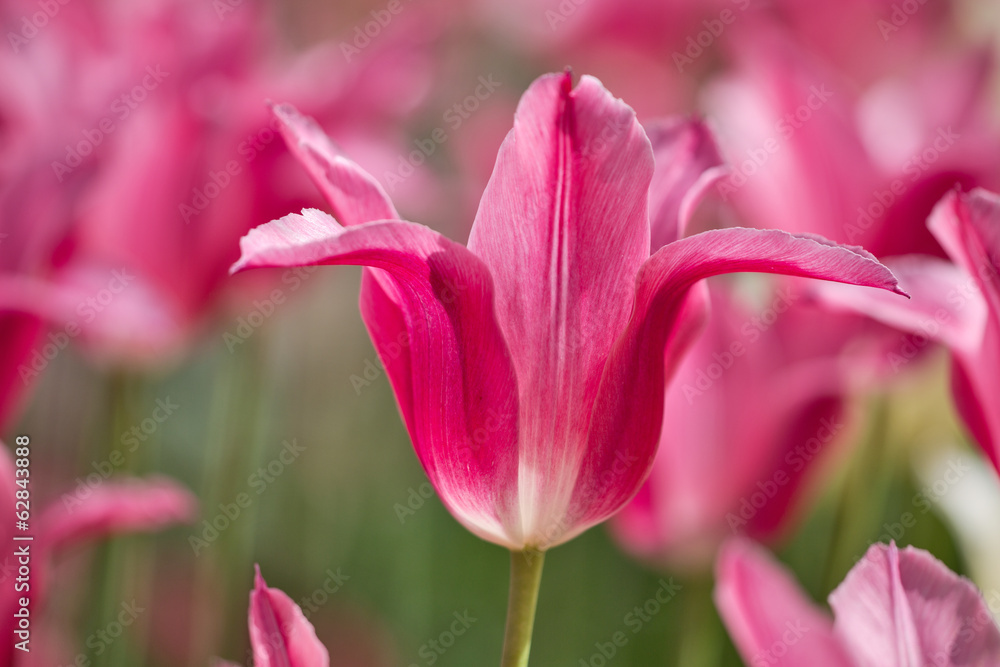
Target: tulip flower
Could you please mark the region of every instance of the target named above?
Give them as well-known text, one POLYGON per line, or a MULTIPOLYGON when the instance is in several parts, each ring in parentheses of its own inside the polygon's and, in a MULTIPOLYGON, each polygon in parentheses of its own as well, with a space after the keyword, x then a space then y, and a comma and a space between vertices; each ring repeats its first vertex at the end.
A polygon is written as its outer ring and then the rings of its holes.
POLYGON ((859 95, 843 84, 841 73, 826 66, 787 34, 768 25, 748 24, 748 29, 734 33, 733 50, 739 66, 707 87, 706 104, 720 131, 725 154, 733 162, 733 173, 717 185, 720 196, 732 204, 749 226, 820 234, 834 241, 861 245, 878 257, 909 253, 942 254, 938 245, 922 224, 935 202, 957 183, 965 187, 994 184, 998 172, 996 158, 1000 137, 991 129, 992 110, 986 93, 992 61, 988 54, 975 50, 953 60, 919 61, 896 78, 878 81, 859 95))
MULTIPOLYGON (((29 521, 29 531, 20 534, 33 536, 32 541, 14 542, 15 493, 24 489, 15 480, 27 480, 28 488, 33 488, 31 477, 16 476, 14 462, 10 451, 0 443, 0 507, 11 520, 5 523, 0 535, 6 544, 29 545, 33 567, 30 594, 31 614, 37 614, 47 597, 52 558, 79 544, 115 534, 156 531, 177 523, 190 521, 196 513, 196 501, 188 491, 167 478, 131 479, 119 482, 106 482, 83 493, 64 494, 61 500, 41 509, 35 519, 29 521)), ((13 615, 24 592, 16 592, 12 582, 18 566, 18 557, 11 552, 0 565, 0 611, 4 633, 8 638, 13 636, 17 618, 13 615)), ((11 667, 18 664, 16 657, 20 655, 8 641, 0 652, 0 667, 11 667)))
POLYGON ((717 564, 716 604, 724 622, 747 665, 840 667, 987 666, 1000 664, 1000 632, 978 590, 969 581, 956 575, 926 551, 910 547, 899 550, 895 544, 874 544, 829 597, 834 619, 813 605, 788 572, 754 544, 737 537, 724 547, 717 564))
MULTIPOLYGON (((376 181, 344 157, 314 126, 286 108, 277 108, 292 148, 326 196, 337 217, 309 208, 254 229, 241 241, 242 256, 232 271, 261 267, 337 264, 365 264, 361 298, 362 315, 386 369, 419 459, 448 510, 474 534, 513 550, 544 552, 610 517, 634 495, 650 469, 661 425, 665 380, 699 321, 697 282, 712 275, 737 271, 763 271, 829 279, 896 290, 895 277, 864 251, 782 232, 741 229, 715 230, 669 243, 651 254, 651 222, 678 218, 648 209, 654 175, 653 147, 631 109, 586 75, 575 89, 569 74, 541 76, 522 98, 465 246, 399 217, 376 181)), ((504 664, 524 664, 542 559, 513 557, 511 609, 523 604, 511 629, 527 617, 528 634, 509 638, 504 664)))
MULTIPOLYGON (((266 277, 233 283, 226 270, 237 258, 237 240, 253 226, 301 206, 320 203, 310 185, 281 147, 265 101, 270 97, 290 98, 341 132, 366 161, 388 162, 391 121, 409 111, 425 94, 428 65, 416 28, 371 51, 347 68, 338 49, 328 44, 290 60, 279 53, 267 2, 247 1, 236 7, 189 0, 150 0, 140 3, 85 3, 62 11, 79 22, 72 40, 56 22, 13 53, 0 53, 0 108, 4 115, 0 152, 0 233, 9 234, 12 254, 26 236, 33 251, 17 262, 0 262, 0 310, 4 317, 42 317, 61 343, 81 343, 92 357, 119 365, 157 366, 177 358, 221 308, 250 309, 247 293, 255 294, 266 277), (40 240, 55 225, 58 253, 42 251, 40 240), (311 83, 322 73, 328 83, 321 88, 311 83)), ((22 384, 35 379, 50 359, 34 357, 17 368, 22 384)), ((39 9, 27 2, 17 21, 39 9)), ((27 336, 23 326, 2 337, 27 336)))
MULTIPOLYGON (((931 257, 913 255, 893 259, 892 265, 914 297, 906 306, 866 295, 847 295, 838 290, 823 288, 820 292, 828 302, 863 313, 915 336, 937 341, 949 349, 952 357, 952 393, 960 415, 969 432, 1000 472, 1000 413, 996 408, 1000 387, 1000 196, 980 188, 966 194, 954 191, 944 197, 935 208, 928 221, 928 227, 953 260, 949 262, 931 257)), ((890 354, 889 362, 898 368, 907 361, 908 350, 898 345, 890 354)))
MULTIPOLYGON (((268 587, 260 572, 259 566, 255 566, 255 585, 250 597, 248 625, 254 665, 258 667, 329 667, 329 656, 327 650, 317 638, 314 628, 297 605, 282 591, 268 587)), ((223 667, 234 663, 217 662, 215 667, 223 667)))
POLYGON ((728 535, 745 534, 757 539, 773 539, 780 536, 807 496, 805 483, 827 459, 828 452, 850 432, 853 422, 846 405, 850 382, 845 373, 838 329, 823 331, 830 316, 800 302, 801 290, 785 285, 772 292, 765 309, 754 311, 724 288, 712 289, 711 314, 705 328, 668 383, 659 446, 651 474, 636 497, 612 521, 613 534, 628 552, 655 563, 698 568, 713 561, 717 548, 728 535))

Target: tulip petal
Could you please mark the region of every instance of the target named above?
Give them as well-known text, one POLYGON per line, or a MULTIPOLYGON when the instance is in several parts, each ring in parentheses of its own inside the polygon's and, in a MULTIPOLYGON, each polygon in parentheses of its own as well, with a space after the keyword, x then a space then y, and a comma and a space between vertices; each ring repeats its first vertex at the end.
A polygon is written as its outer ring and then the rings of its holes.
POLYGON ((960 295, 972 303, 978 298, 985 302, 987 310, 985 328, 978 349, 956 349, 956 363, 953 374, 953 390, 959 412, 974 437, 1000 472, 1000 412, 995 409, 996 396, 1000 396, 1000 196, 978 189, 964 195, 954 192, 941 201, 932 214, 928 224, 935 236, 951 257, 966 270, 978 289, 978 296, 966 290, 960 295))
POLYGON ((617 341, 609 357, 594 410, 588 449, 574 494, 571 520, 583 527, 596 524, 610 516, 632 497, 649 472, 662 422, 667 369, 675 363, 662 363, 665 347, 670 348, 688 291, 698 280, 723 273, 757 271, 832 280, 899 291, 894 276, 862 249, 836 245, 818 237, 795 236, 784 232, 736 228, 706 232, 669 244, 650 258, 638 273, 636 305, 628 329, 617 341))
POLYGON ((724 289, 712 289, 712 314, 702 335, 685 356, 668 384, 658 450, 641 504, 634 499, 614 518, 614 527, 629 550, 643 556, 667 556, 671 563, 698 564, 714 557, 721 540, 737 531, 758 539, 771 538, 786 525, 788 514, 796 507, 804 478, 823 457, 816 455, 844 431, 842 375, 834 348, 816 340, 804 325, 816 314, 794 304, 799 295, 786 288, 778 290, 767 311, 780 316, 759 328, 751 323, 761 321, 724 289), (805 460, 800 455, 804 443, 816 443, 805 460))
POLYGON ((810 601, 787 570, 773 561, 762 549, 741 537, 726 542, 719 555, 716 566, 716 588, 714 594, 717 610, 747 665, 766 664, 781 667, 856 667, 833 633, 833 622, 810 601))
POLYGON ((493 314, 493 283, 485 265, 465 248, 422 226, 400 221, 373 222, 346 228, 321 211, 307 210, 255 228, 241 242, 243 254, 233 271, 254 267, 335 264, 365 265, 376 269, 363 285, 362 312, 385 365, 417 454, 432 483, 451 512, 476 535, 506 546, 519 546, 506 528, 515 524, 518 410, 515 378, 511 361, 493 314), (392 288, 394 295, 382 289, 383 283, 392 288))
POLYGON ((253 664, 257 667, 329 667, 329 656, 327 650, 317 638, 312 624, 306 619, 301 610, 284 592, 268 587, 260 572, 259 566, 255 566, 255 587, 250 595, 249 618, 249 629, 253 655, 253 664))
POLYGON ((375 220, 398 219, 398 215, 387 194, 377 180, 341 152, 316 123, 313 119, 300 114, 290 105, 274 105, 272 111, 279 124, 280 131, 292 153, 304 167, 331 206, 335 218, 343 225, 350 226, 375 220))
POLYGON ((585 432, 607 350, 626 325, 632 302, 634 276, 649 250, 647 199, 654 164, 649 142, 632 109, 610 95, 596 79, 585 75, 574 90, 570 74, 541 76, 521 98, 513 128, 501 147, 493 174, 485 192, 467 245, 488 266, 496 285, 496 316, 513 357, 520 399, 519 488, 524 543, 535 546, 546 544, 563 529, 558 525, 569 500, 586 439, 585 432))
POLYGON ((166 477, 152 477, 145 479, 129 479, 122 481, 107 482, 95 489, 84 499, 75 494, 64 494, 60 503, 47 508, 39 519, 39 538, 50 551, 64 549, 73 544, 121 533, 156 531, 176 523, 185 523, 194 519, 198 502, 189 491, 176 482, 166 477))
POLYGON ((651 233, 651 252, 682 237, 693 210, 707 189, 726 173, 725 162, 721 156, 711 131, 706 124, 699 120, 670 119, 644 125, 653 149, 655 166, 650 189, 649 206, 651 233))
POLYGON ((952 666, 997 664, 1000 657, 1000 634, 976 588, 968 581, 954 574, 928 553, 909 547, 899 551, 894 544, 874 544, 829 598, 835 613, 835 632, 850 649, 859 667, 909 667, 927 664, 952 666))
POLYGON ((869 290, 860 291, 844 284, 824 283, 814 286, 814 291, 827 305, 864 314, 878 321, 901 330, 926 336, 947 345, 950 349, 966 353, 976 353, 981 347, 987 321, 986 305, 969 275, 961 268, 950 262, 932 257, 911 255, 886 259, 885 264, 899 280, 900 284, 912 298, 905 300, 881 291, 869 290))

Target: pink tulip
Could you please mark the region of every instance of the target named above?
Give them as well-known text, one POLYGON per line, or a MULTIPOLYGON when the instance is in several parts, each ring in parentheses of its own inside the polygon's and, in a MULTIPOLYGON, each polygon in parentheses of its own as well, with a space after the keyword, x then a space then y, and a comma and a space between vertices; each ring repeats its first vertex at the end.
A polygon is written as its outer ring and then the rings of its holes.
MULTIPOLYGON (((83 497, 76 493, 67 493, 57 502, 32 513, 28 531, 18 534, 14 529, 15 493, 23 489, 14 482, 24 477, 15 477, 14 461, 9 450, 0 443, 0 511, 11 519, 0 526, 0 539, 17 547, 28 545, 31 553, 32 571, 29 594, 32 614, 37 614, 44 604, 49 588, 51 559, 76 544, 99 539, 115 534, 158 531, 170 525, 193 520, 196 510, 196 499, 185 489, 167 478, 155 478, 104 483, 83 497), (33 541, 16 542, 12 539, 16 534, 33 536, 33 541)), ((12 637, 16 621, 13 614, 24 592, 16 592, 11 581, 18 568, 18 557, 11 552, 0 565, 0 625, 6 637, 12 637)), ((13 649, 13 642, 6 642, 0 652, 0 667, 16 666, 20 652, 13 649)), ((32 478, 28 477, 28 488, 38 490, 32 478)))
MULTIPOLYGON (((248 623, 253 656, 253 664, 258 667, 329 667, 329 653, 316 636, 314 628, 297 605, 282 591, 268 587, 260 572, 259 566, 255 566, 255 588, 250 594, 249 616, 248 623)), ((216 667, 231 666, 235 664, 218 661, 216 667)))
MULTIPOLYGON (((904 306, 865 294, 856 299, 837 290, 824 288, 819 292, 831 303, 862 312, 880 321, 908 332, 910 337, 925 344, 929 338, 949 348, 953 359, 952 390, 957 408, 972 436, 1000 472, 1000 413, 996 408, 1000 393, 1000 196, 980 188, 965 194, 955 191, 944 197, 931 214, 928 227, 953 260, 949 262, 926 256, 909 256, 896 259, 891 263, 914 298, 904 306)), ((907 349, 898 344, 887 361, 898 366, 906 363, 907 349)))
POLYGON ((716 606, 747 665, 773 665, 777 667, 839 667, 990 666, 1000 664, 1000 633, 976 587, 952 572, 928 552, 910 547, 900 550, 894 545, 874 544, 829 598, 835 619, 817 608, 797 585, 792 575, 754 544, 735 538, 724 547, 717 564, 716 606))
POLYGON ((941 249, 922 225, 935 202, 957 183, 965 187, 996 182, 999 135, 987 129, 991 108, 986 91, 993 60, 976 50, 953 60, 918 61, 897 78, 878 81, 860 95, 847 86, 841 73, 827 66, 788 35, 772 26, 752 24, 734 34, 733 49, 740 66, 708 87, 707 104, 723 138, 725 153, 733 165, 733 173, 718 184, 717 191, 751 226, 817 233, 838 242, 862 245, 878 257, 915 252, 941 255, 941 249))
POLYGON ((780 535, 806 496, 804 482, 826 461, 830 450, 850 432, 853 421, 845 403, 849 389, 842 362, 840 328, 830 329, 828 315, 799 302, 802 292, 786 285, 775 291, 762 311, 753 311, 722 288, 712 289, 711 318, 668 384, 659 447, 650 476, 637 496, 612 520, 613 533, 628 551, 646 560, 695 567, 711 562, 720 543, 733 534, 746 534, 757 539, 772 539, 780 535))
POLYGON ((545 548, 562 543, 615 513, 635 494, 650 469, 661 426, 665 380, 698 323, 698 294, 690 289, 707 276, 736 271, 761 271, 830 279, 896 290, 895 278, 867 253, 817 239, 749 229, 717 230, 674 241, 651 253, 651 221, 679 217, 648 210, 654 173, 654 149, 631 109, 590 76, 583 77, 574 90, 570 73, 542 76, 524 93, 465 247, 423 226, 401 220, 375 180, 334 149, 316 128, 287 110, 279 108, 293 149, 323 191, 339 220, 310 208, 252 230, 241 242, 242 256, 233 271, 256 267, 331 264, 366 264, 361 297, 362 314, 391 382, 418 457, 447 508, 473 534, 512 549, 545 548))
MULTIPOLYGON (((311 186, 281 147, 265 102, 270 97, 290 98, 341 132, 362 157, 388 152, 390 120, 410 111, 425 93, 427 62, 415 30, 369 50, 348 67, 340 50, 330 44, 289 60, 279 53, 267 2, 251 0, 235 5, 187 0, 146 0, 134 3, 91 3, 70 7, 15 55, 0 54, 0 108, 5 116, 0 138, 18 149, 0 157, 0 195, 1 231, 19 237, 42 236, 50 218, 59 224, 58 253, 29 255, 40 266, 0 265, 0 311, 39 315, 98 359, 116 364, 158 365, 176 358, 217 312, 227 306, 245 313, 261 284, 278 278, 262 274, 253 281, 231 281, 226 270, 238 258, 236 241, 251 228, 290 209, 319 202, 311 186), (85 14, 75 40, 54 27, 70 14, 85 14)), ((38 375, 37 366, 27 365, 22 377, 38 375)))

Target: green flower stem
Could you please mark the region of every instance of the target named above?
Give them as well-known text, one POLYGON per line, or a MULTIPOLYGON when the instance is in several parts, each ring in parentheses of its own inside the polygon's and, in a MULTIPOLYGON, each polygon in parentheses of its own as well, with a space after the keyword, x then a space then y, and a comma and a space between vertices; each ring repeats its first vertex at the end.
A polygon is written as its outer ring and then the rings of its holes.
POLYGON ((509 600, 501 667, 527 667, 532 634, 545 553, 540 550, 511 551, 511 570, 509 600))

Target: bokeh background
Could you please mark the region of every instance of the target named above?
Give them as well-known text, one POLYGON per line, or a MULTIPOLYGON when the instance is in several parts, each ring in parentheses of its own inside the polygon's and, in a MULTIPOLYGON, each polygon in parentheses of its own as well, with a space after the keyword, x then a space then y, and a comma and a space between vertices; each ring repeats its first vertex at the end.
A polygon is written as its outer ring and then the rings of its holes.
MULTIPOLYGON (((6 0, 0 93, 0 267, 4 271, 5 442, 30 434, 34 500, 64 504, 117 454, 113 475, 168 475, 197 495, 198 518, 152 535, 121 536, 63 554, 55 563, 38 631, 48 665, 206 665, 215 656, 250 665, 245 611, 256 562, 270 583, 300 602, 338 667, 462 665, 496 662, 502 642, 509 556, 466 532, 444 510, 415 459, 391 391, 357 311, 359 271, 350 267, 226 276, 245 230, 321 199, 268 124, 266 101, 292 102, 317 119, 338 143, 386 186, 402 215, 464 241, 521 92, 540 74, 571 67, 576 75, 594 74, 645 121, 678 114, 705 118, 736 170, 772 134, 780 147, 731 197, 711 188, 693 220, 697 229, 734 225, 784 227, 882 244, 876 255, 928 251, 922 228, 933 202, 955 185, 997 187, 999 7, 985 2, 610 0, 170 1, 37 3, 6 0), (954 127, 962 138, 908 187, 902 223, 879 220, 872 232, 891 228, 890 240, 844 232, 911 155, 918 155, 943 127, 954 127), (777 131, 779 118, 807 103, 814 85, 834 91, 789 138, 777 131), (74 166, 69 154, 109 117, 113 128, 74 166), (131 600, 143 610, 112 642, 101 639, 131 600), (170 74, 138 96, 134 89, 157 64, 170 74), (108 281, 122 267, 137 277, 118 290, 108 281), (109 292, 88 321, 80 304, 109 292), (33 34, 23 21, 50 10, 33 34), (83 326, 60 343, 70 320, 83 326), (462 635, 448 635, 458 614, 462 635)), ((843 429, 814 457, 806 483, 765 536, 815 600, 823 600, 873 540, 920 546, 994 594, 1000 586, 1000 484, 956 417, 948 387, 948 354, 930 343, 883 331, 877 370, 858 351, 860 334, 843 333, 828 350, 851 375, 836 395, 843 429), (954 483, 940 483, 956 460, 963 472, 954 483), (909 340, 915 353, 892 363, 909 340)), ((740 665, 711 601, 711 556, 683 534, 669 549, 639 556, 602 525, 549 553, 531 655, 535 665, 740 665), (674 599, 638 622, 634 613, 670 580, 682 587, 674 599), (609 658, 598 647, 624 629, 629 642, 609 658)), ((715 283, 743 299, 748 321, 768 307, 770 281, 740 277, 715 283)), ((727 483, 734 457, 719 455, 689 480, 694 489, 727 483)), ((752 383, 744 392, 768 391, 775 404, 790 398, 752 383)), ((694 436, 676 447, 703 447, 694 436)))

